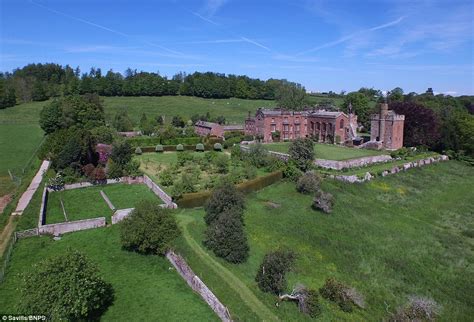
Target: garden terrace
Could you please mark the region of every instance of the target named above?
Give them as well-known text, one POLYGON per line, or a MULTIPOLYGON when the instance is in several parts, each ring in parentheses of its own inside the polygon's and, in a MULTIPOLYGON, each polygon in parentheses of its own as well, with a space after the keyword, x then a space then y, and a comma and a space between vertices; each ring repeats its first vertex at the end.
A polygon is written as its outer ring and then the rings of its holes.
POLYGON ((62 199, 67 216, 68 221, 73 221, 101 217, 106 217, 106 221, 110 223, 110 218, 113 214, 115 210, 110 209, 100 192, 103 191, 116 209, 120 209, 133 208, 141 200, 151 200, 158 203, 164 203, 143 184, 111 184, 68 190, 50 192, 48 197, 46 217, 46 224, 60 223, 66 221, 61 203, 62 199))
POLYGON ((14 314, 24 313, 18 311, 18 305, 21 301, 19 286, 22 282, 22 274, 27 273, 34 269, 33 265, 46 258, 64 253, 70 248, 81 251, 92 261, 97 264, 99 270, 105 281, 111 283, 114 290, 114 302, 101 317, 101 321, 145 320, 168 321, 189 321, 191 316, 194 321, 219 321, 216 315, 198 295, 192 291, 174 269, 169 269, 170 264, 164 257, 156 256, 144 256, 134 252, 130 252, 122 249, 120 241, 120 231, 117 224, 110 227, 88 230, 62 236, 60 241, 55 241, 49 236, 32 237, 18 241, 14 248, 11 260, 8 266, 6 278, 0 285, 0 307, 2 311, 14 314))
POLYGON ((309 319, 300 313, 294 303, 283 302, 276 308, 276 297, 260 291, 255 282, 255 276, 264 255, 280 247, 289 248, 297 254, 296 269, 288 275, 288 292, 295 284, 302 283, 310 288, 319 289, 328 277, 334 277, 356 288, 366 299, 366 309, 354 309, 354 313, 345 313, 335 304, 322 299, 322 319, 329 321, 349 321, 388 320, 390 312, 407 302, 409 296, 416 295, 432 298, 443 307, 440 320, 467 321, 474 315, 474 291, 473 287, 474 273, 468 264, 474 260, 471 249, 474 225, 471 206, 474 169, 460 162, 448 161, 410 170, 394 176, 381 178, 362 184, 354 185, 332 180, 323 180, 322 189, 334 195, 336 201, 331 215, 311 210, 312 196, 297 193, 293 183, 285 182, 277 183, 251 195, 246 204, 245 227, 250 246, 250 257, 245 264, 232 265, 208 252, 202 245, 205 226, 202 209, 183 210, 178 216, 183 233, 177 249, 203 280, 229 309, 235 320, 271 320, 271 314, 284 321, 304 321, 309 319))
MULTIPOLYGON (((314 152, 315 158, 320 159, 332 160, 339 161, 353 159, 362 157, 379 155, 388 154, 386 151, 382 151, 363 149, 347 147, 335 145, 328 144, 314 143, 314 152)), ((263 144, 269 151, 273 151, 283 153, 288 153, 290 142, 281 142, 277 143, 269 143, 263 144)))
MULTIPOLYGON (((229 154, 225 152, 205 151, 207 152, 175 152, 153 153, 145 153, 134 157, 140 161, 140 169, 157 183, 168 193, 173 193, 173 189, 183 174, 190 174, 195 191, 185 191, 188 192, 194 192, 212 189, 219 179, 227 175, 236 183, 245 181, 253 178, 245 176, 248 169, 242 161, 230 160, 229 154), (225 172, 219 170, 219 165, 216 163, 218 158, 225 159, 228 168, 225 172), (165 184, 162 174, 170 170, 171 176, 171 184, 165 184), (183 156, 186 160, 179 165, 178 159, 183 156)), ((260 177, 270 173, 262 169, 255 169, 254 177, 260 177)))

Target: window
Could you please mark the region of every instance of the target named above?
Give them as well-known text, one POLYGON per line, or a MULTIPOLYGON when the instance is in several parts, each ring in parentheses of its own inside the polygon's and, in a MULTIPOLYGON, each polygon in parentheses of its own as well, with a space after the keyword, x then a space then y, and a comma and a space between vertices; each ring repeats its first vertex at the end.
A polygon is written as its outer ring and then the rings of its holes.
POLYGON ((321 124, 323 125, 322 130, 325 131, 326 131, 326 123, 321 124))
POLYGON ((340 129, 344 128, 344 119, 341 119, 340 122, 340 129))
POLYGON ((300 125, 298 124, 296 125, 295 126, 295 130, 299 132, 300 130, 300 125))
POLYGON ((320 130, 320 123, 318 122, 317 121, 316 126, 317 130, 320 130))
POLYGON ((273 119, 272 117, 271 122, 274 123, 275 121, 274 117, 273 119))
POLYGON ((284 131, 288 131, 288 125, 286 125, 288 124, 284 125, 284 131))
POLYGON ((271 132, 275 132, 276 130, 276 124, 272 124, 271 127, 271 132))

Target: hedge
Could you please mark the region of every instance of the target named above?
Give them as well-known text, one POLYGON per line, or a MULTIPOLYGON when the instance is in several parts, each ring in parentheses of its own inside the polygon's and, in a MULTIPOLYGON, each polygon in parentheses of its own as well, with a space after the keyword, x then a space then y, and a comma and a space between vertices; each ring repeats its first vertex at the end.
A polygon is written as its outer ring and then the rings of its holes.
POLYGON ((187 145, 195 145, 198 143, 202 142, 202 137, 181 137, 170 139, 163 139, 162 141, 160 137, 141 136, 136 137, 126 138, 132 147, 143 146, 150 146, 159 144, 166 145, 176 145, 180 144, 187 145))
MULTIPOLYGON (((264 176, 249 180, 236 185, 237 190, 241 191, 242 193, 247 194, 254 191, 257 191, 278 181, 282 179, 283 175, 282 171, 276 171, 264 176)), ((183 194, 181 198, 176 201, 178 207, 187 208, 192 208, 204 206, 205 203, 212 193, 212 191, 204 191, 193 193, 187 193, 183 194)))

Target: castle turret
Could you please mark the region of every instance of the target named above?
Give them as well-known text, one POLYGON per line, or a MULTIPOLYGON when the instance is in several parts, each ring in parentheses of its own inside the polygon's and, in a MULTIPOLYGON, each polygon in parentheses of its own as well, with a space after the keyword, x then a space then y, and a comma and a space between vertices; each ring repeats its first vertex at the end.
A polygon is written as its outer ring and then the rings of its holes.
POLYGON ((379 120, 379 126, 378 141, 383 142, 385 137, 385 123, 386 117, 388 113, 388 106, 387 102, 385 102, 380 105, 379 120))

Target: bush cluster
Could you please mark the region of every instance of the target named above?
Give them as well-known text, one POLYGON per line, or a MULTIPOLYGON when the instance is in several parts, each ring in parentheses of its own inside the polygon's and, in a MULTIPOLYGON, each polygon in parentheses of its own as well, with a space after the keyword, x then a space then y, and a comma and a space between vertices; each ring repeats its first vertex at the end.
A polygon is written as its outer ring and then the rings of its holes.
POLYGON ((232 183, 227 181, 220 184, 213 192, 211 196, 206 203, 205 208, 206 211, 205 220, 207 227, 205 234, 204 245, 209 249, 213 251, 215 255, 224 259, 232 263, 239 263, 244 262, 248 258, 249 248, 243 225, 244 198, 242 194, 238 192, 232 183))
POLYGON ((286 250, 278 250, 266 254, 260 266, 255 279, 259 288, 264 292, 267 292, 275 294, 279 294, 287 288, 286 274, 291 271, 295 260, 295 255, 292 251, 286 250))
POLYGON ((315 196, 313 200, 312 208, 316 210, 319 210, 327 214, 331 213, 334 202, 334 198, 333 197, 329 192, 325 192, 321 190, 320 190, 318 191, 317 191, 315 196))
POLYGON ((89 260, 85 255, 77 251, 69 251, 65 254, 46 259, 33 266, 29 274, 23 276, 23 282, 20 288, 21 300, 18 309, 26 314, 35 314, 39 312, 46 315, 52 320, 98 320, 100 316, 114 300, 114 291, 111 285, 102 278, 96 265, 89 260))
POLYGON ((312 171, 309 171, 300 177, 296 185, 296 187, 297 191, 301 193, 306 194, 314 193, 319 190, 321 181, 321 177, 316 172, 312 171))
POLYGON ((354 305, 364 309, 365 305, 365 301, 363 296, 356 290, 333 278, 328 278, 322 288, 319 289, 321 296, 326 299, 334 302, 339 305, 340 309, 346 312, 352 312, 354 305))
POLYGON ((162 208, 158 203, 146 200, 142 200, 136 207, 131 214, 120 223, 120 235, 122 247, 128 250, 135 251, 144 254, 153 254, 164 255, 170 248, 174 240, 180 234, 175 217, 171 214, 170 210, 162 208))

